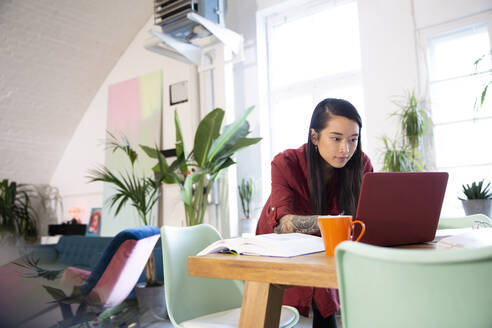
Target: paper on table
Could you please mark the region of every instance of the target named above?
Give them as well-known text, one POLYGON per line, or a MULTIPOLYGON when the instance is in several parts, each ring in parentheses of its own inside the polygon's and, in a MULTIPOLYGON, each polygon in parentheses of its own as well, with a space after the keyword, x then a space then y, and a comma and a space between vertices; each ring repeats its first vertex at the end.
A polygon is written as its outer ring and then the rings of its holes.
POLYGON ((437 246, 442 246, 450 248, 475 248, 488 246, 492 246, 492 228, 483 228, 481 229, 467 229, 468 231, 458 234, 443 238, 437 242, 437 246))
POLYGON ((443 239, 447 237, 458 235, 473 230, 470 228, 457 228, 453 229, 438 229, 436 232, 434 240, 428 243, 436 243, 443 239))

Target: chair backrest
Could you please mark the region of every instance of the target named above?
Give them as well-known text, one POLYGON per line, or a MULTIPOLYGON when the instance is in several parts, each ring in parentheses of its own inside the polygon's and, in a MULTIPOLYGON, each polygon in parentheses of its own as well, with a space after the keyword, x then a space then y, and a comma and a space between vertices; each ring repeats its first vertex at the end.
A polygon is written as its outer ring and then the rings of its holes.
POLYGON ((104 251, 97 264, 89 276, 79 288, 82 294, 87 296, 90 300, 106 307, 114 306, 122 302, 130 293, 138 280, 153 249, 160 236, 160 231, 157 227, 151 226, 142 226, 137 228, 127 229, 122 231, 116 235, 104 251))
POLYGON ((204 278, 188 275, 188 256, 193 256, 210 244, 220 239, 220 235, 211 225, 203 224, 184 228, 165 226, 161 227, 161 236, 163 256, 165 291, 168 314, 173 324, 178 326, 180 322, 204 315, 230 309, 241 306, 243 287, 241 282, 229 280, 204 278))
POLYGON ((473 214, 473 215, 458 217, 440 217, 438 225, 438 229, 446 229, 467 228, 471 228, 474 221, 478 221, 485 222, 492 225, 492 221, 486 215, 482 214, 473 214))
POLYGON ((336 249, 336 259, 343 324, 343 328, 373 327, 491 327, 492 321, 492 285, 490 281, 492 273, 492 247, 469 249, 437 250, 409 250, 386 248, 351 242, 342 242, 336 249))

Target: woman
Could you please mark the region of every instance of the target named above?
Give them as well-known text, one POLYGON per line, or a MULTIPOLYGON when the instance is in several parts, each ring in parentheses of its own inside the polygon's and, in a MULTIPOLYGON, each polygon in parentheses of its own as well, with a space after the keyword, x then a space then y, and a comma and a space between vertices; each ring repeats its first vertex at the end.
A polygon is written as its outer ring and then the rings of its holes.
MULTIPOLYGON (((320 235, 317 219, 318 215, 337 215, 342 214, 355 215, 361 183, 362 175, 373 170, 370 160, 361 150, 360 136, 361 130, 361 119, 355 107, 346 100, 329 98, 319 102, 312 115, 307 143, 297 149, 289 149, 277 155, 272 162, 272 189, 271 194, 264 207, 259 220, 256 233, 261 234, 276 232, 281 233, 297 232, 320 235)), ((283 303, 297 308, 302 315, 308 316, 310 306, 313 306, 313 327, 336 327, 335 313, 340 309, 337 291, 333 289, 298 287, 285 290, 283 303)))

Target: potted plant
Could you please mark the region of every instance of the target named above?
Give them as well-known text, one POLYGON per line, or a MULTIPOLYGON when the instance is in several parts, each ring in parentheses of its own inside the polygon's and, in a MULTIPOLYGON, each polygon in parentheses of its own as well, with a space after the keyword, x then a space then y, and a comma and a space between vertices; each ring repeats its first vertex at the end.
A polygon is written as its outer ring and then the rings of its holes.
POLYGON ((404 101, 397 101, 393 102, 401 109, 391 114, 391 116, 398 116, 400 123, 399 135, 393 140, 386 136, 383 137, 384 146, 383 157, 383 171, 392 172, 400 172, 423 171, 424 166, 418 149, 422 143, 424 137, 432 124, 426 106, 426 102, 416 98, 414 90, 405 96, 404 101))
POLYGON ((176 159, 169 165, 161 151, 145 146, 140 145, 147 153, 151 157, 160 159, 153 169, 162 182, 168 184, 179 184, 181 188, 181 196, 184 206, 187 226, 202 224, 208 203, 207 199, 214 183, 227 168, 235 163, 233 157, 237 151, 259 142, 262 138, 245 138, 250 132, 246 118, 254 108, 250 107, 233 123, 224 127, 220 133, 224 114, 223 109, 217 108, 209 113, 201 120, 195 133, 193 149, 188 152, 183 141, 178 113, 175 110, 176 148, 176 159))
POLYGON ((399 147, 395 140, 390 140, 390 138, 385 135, 382 139, 385 147, 383 159, 383 166, 382 170, 388 172, 407 172, 416 171, 415 167, 420 167, 420 162, 415 162, 411 155, 412 153, 408 146, 399 147))
POLYGON ((466 198, 459 198, 461 201, 466 215, 479 214, 479 213, 487 215, 489 217, 491 217, 492 200, 492 193, 490 190, 490 182, 484 186, 484 180, 477 182, 472 182, 472 184, 462 184, 463 192, 466 198))
MULTIPOLYGON (((135 164, 138 159, 138 154, 132 147, 129 141, 123 136, 120 141, 112 134, 108 132, 109 138, 107 145, 113 152, 120 151, 125 153, 131 164, 131 170, 123 172, 113 172, 105 166, 90 170, 88 177, 90 182, 98 181, 112 184, 115 191, 113 195, 107 202, 111 208, 116 209, 115 213, 116 217, 125 204, 131 204, 136 210, 142 224, 147 225, 151 224, 151 217, 155 206, 160 196, 160 186, 162 182, 162 176, 146 176, 141 173, 137 173, 135 169, 135 164)), ((146 284, 137 284, 137 297, 142 308, 147 308, 149 302, 165 302, 164 294, 163 283, 157 280, 155 268, 155 260, 154 255, 152 252, 150 257, 146 264, 145 269, 146 284)), ((160 308, 165 309, 165 304, 160 308)))
POLYGON ((17 184, 16 182, 5 179, 0 182, 0 238, 3 243, 15 243, 22 240, 29 243, 36 242, 38 235, 37 215, 31 205, 31 198, 33 194, 32 188, 25 184, 17 184))
POLYGON ((244 216, 240 221, 240 227, 242 233, 254 233, 254 226, 255 220, 251 216, 251 205, 253 194, 253 181, 250 177, 249 179, 242 179, 240 185, 238 186, 238 190, 241 203, 241 206, 244 216))

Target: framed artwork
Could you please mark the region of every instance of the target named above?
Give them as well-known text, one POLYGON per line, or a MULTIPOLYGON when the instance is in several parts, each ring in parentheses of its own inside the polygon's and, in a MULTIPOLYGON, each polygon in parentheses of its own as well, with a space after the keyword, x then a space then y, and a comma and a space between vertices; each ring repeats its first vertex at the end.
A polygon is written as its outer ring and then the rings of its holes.
POLYGON ((187 81, 183 81, 171 85, 169 86, 170 92, 170 106, 189 101, 188 100, 188 83, 187 81))
POLYGON ((100 208, 92 208, 90 217, 89 222, 86 229, 86 236, 99 236, 100 234, 101 222, 101 215, 102 209, 100 208))

